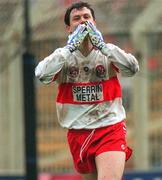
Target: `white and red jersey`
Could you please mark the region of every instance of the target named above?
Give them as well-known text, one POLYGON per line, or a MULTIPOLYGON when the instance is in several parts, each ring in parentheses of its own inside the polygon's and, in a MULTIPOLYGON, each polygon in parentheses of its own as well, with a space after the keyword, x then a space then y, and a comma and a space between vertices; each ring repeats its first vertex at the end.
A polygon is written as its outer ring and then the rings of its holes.
POLYGON ((134 56, 126 53, 122 50, 116 46, 112 44, 107 44, 108 50, 108 55, 106 56, 104 55, 98 50, 93 49, 87 57, 83 56, 79 50, 72 53, 70 53, 68 49, 64 48, 60 48, 56 49, 53 53, 38 64, 35 71, 36 76, 44 83, 47 84, 56 81, 58 84, 58 94, 56 102, 57 106, 58 119, 61 126, 66 128, 73 129, 92 129, 106 126, 114 124, 119 122, 126 118, 125 112, 124 108, 122 104, 122 96, 120 84, 117 76, 110 76, 110 71, 112 64, 116 66, 121 73, 126 76, 131 76, 135 74, 139 69, 138 63, 134 56))

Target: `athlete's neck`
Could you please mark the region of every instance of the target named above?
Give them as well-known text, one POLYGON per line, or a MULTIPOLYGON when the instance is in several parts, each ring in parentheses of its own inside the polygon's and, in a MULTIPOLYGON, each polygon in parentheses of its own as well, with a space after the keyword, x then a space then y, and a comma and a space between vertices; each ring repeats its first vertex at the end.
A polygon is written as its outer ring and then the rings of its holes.
POLYGON ((83 56, 85 56, 85 57, 89 55, 93 48, 93 46, 90 41, 88 35, 84 40, 82 44, 79 49, 83 56))

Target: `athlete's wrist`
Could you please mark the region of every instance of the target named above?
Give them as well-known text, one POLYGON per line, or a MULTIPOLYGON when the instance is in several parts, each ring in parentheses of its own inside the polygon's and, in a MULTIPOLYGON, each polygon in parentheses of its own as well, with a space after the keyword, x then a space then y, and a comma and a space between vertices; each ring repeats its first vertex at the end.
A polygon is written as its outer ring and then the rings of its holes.
POLYGON ((68 44, 64 47, 64 48, 68 50, 69 50, 70 53, 73 53, 76 49, 76 48, 68 44))

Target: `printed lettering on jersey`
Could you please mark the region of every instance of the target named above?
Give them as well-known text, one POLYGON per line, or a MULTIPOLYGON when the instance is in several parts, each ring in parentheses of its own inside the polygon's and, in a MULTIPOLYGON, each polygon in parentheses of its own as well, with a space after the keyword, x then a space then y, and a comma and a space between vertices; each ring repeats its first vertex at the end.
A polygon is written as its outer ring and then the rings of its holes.
POLYGON ((97 82, 91 82, 85 83, 87 82, 73 83, 63 83, 59 85, 59 88, 57 97, 57 101, 58 103, 79 104, 94 104, 99 103, 105 101, 111 101, 115 99, 116 98, 121 98, 121 89, 120 84, 117 77, 113 77, 109 79, 97 82))
POLYGON ((102 101, 103 99, 103 85, 101 84, 97 84, 95 85, 82 85, 72 86, 73 97, 73 101, 76 102, 95 102, 102 101))

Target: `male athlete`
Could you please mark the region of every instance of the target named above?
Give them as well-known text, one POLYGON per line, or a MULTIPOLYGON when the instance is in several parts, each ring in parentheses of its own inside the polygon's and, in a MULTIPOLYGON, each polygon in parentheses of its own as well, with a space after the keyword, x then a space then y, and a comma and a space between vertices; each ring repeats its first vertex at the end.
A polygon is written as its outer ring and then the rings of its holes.
POLYGON ((125 52, 118 47, 110 43, 106 44, 103 39, 101 32, 97 29, 94 11, 88 3, 82 2, 72 4, 67 10, 64 19, 69 36, 66 46, 57 49, 37 65, 35 72, 36 76, 44 83, 47 84, 56 81, 58 84, 58 94, 56 102, 57 106, 58 119, 61 126, 68 129, 68 142, 76 170, 80 173, 85 180, 121 180, 124 171, 125 161, 131 156, 131 150, 126 143, 126 128, 125 121, 126 117, 124 108, 122 104, 122 97, 120 83, 117 75, 120 73, 125 76, 133 76, 139 69, 138 62, 134 56, 125 52))

